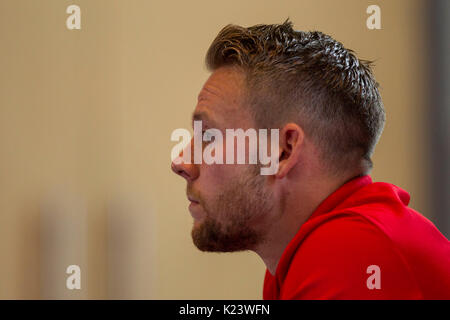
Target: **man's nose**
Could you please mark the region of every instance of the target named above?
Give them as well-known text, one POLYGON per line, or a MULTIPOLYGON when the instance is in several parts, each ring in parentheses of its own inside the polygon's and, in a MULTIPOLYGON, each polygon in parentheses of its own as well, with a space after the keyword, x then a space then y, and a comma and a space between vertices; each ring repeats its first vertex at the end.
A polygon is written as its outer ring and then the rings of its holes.
POLYGON ((191 157, 193 153, 192 147, 192 143, 190 143, 185 149, 180 152, 179 156, 172 161, 171 166, 173 172, 181 176, 187 180, 189 183, 197 178, 199 174, 199 170, 197 165, 193 163, 193 159, 189 159, 189 161, 184 161, 185 159, 183 157, 185 151, 186 153, 186 148, 190 148, 191 150, 191 157))

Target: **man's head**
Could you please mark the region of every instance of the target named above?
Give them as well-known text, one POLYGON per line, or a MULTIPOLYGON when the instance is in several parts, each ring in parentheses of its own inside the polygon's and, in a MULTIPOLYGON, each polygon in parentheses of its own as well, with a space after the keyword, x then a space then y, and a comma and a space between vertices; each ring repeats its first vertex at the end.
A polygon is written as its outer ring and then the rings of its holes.
MULTIPOLYGON (((253 249, 266 240, 267 231, 283 214, 286 199, 293 188, 307 182, 300 177, 313 177, 316 172, 322 178, 368 173, 372 166, 370 157, 382 131, 384 123, 384 111, 378 90, 368 62, 358 60, 352 52, 330 37, 319 32, 308 32, 294 31, 290 22, 279 25, 259 25, 247 28, 233 25, 226 26, 218 35, 211 45, 206 56, 206 64, 212 73, 199 94, 197 107, 194 112, 194 120, 202 120, 204 129, 215 128, 225 133, 225 129, 276 128, 280 130, 279 145, 279 171, 273 176, 259 176, 259 165, 199 164, 173 164, 173 170, 187 179, 187 194, 191 201, 190 210, 195 220, 192 235, 195 243, 201 250, 214 251, 232 251, 253 249)), ((223 149, 231 141, 223 140, 223 149)))
POLYGON ((233 25, 229 25, 222 29, 209 48, 206 58, 206 64, 210 70, 214 71, 224 66, 235 66, 243 70, 245 77, 245 103, 259 127, 282 128, 286 123, 294 122, 300 125, 308 138, 316 144, 322 154, 323 163, 330 173, 342 172, 356 166, 362 166, 367 173, 372 167, 371 156, 384 126, 384 111, 376 82, 371 71, 369 62, 357 59, 352 50, 345 49, 341 43, 320 32, 305 32, 293 30, 292 23, 287 21, 280 25, 258 25, 247 28, 233 25))

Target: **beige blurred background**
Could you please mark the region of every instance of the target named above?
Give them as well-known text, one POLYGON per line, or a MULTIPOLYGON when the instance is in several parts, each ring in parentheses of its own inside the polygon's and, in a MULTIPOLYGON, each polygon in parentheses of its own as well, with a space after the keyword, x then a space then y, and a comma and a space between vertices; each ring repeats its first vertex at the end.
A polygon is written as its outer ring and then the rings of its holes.
POLYGON ((262 23, 281 23, 289 16, 297 29, 324 31, 357 52, 360 58, 375 60, 375 74, 379 83, 387 114, 386 127, 375 152, 372 176, 375 181, 391 182, 409 191, 411 195, 411 206, 431 219, 426 141, 427 137, 425 78, 426 66, 424 1, 407 0, 383 1, 348 0, 344 1, 291 0, 287 1, 235 0, 168 1, 110 0, 0 0, 0 299, 77 298, 104 299, 112 298, 179 299, 261 299, 265 267, 255 253, 216 254, 199 252, 192 243, 190 236, 192 220, 187 209, 184 181, 170 171, 171 133, 175 128, 190 128, 190 118, 199 90, 208 76, 203 61, 208 46, 220 29, 230 22, 247 26, 262 23), (72 291, 65 289, 65 266, 78 263, 82 271, 82 289, 72 291), (368 30, 366 9, 372 3, 381 7, 382 30, 368 30), (68 30, 66 7, 75 3, 81 7, 81 30, 68 30))

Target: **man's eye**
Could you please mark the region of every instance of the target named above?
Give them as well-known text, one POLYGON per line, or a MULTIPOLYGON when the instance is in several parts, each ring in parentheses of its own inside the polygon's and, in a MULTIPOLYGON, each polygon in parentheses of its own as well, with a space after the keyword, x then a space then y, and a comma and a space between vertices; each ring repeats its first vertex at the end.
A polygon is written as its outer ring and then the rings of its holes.
POLYGON ((209 141, 213 141, 214 139, 214 135, 210 134, 212 133, 206 130, 202 132, 202 134, 204 138, 204 140, 209 141))

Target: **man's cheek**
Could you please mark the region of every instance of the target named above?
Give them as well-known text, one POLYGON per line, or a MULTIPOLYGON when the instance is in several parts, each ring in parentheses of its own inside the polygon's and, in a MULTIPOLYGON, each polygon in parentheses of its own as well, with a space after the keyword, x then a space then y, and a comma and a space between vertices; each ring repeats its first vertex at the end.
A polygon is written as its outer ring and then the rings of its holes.
POLYGON ((225 185, 230 178, 233 174, 233 169, 234 165, 218 164, 210 164, 212 165, 203 164, 201 172, 202 177, 200 177, 204 182, 205 188, 204 186, 205 192, 212 193, 216 192, 221 189, 222 186, 225 185))

